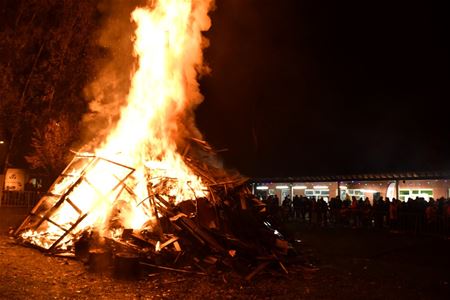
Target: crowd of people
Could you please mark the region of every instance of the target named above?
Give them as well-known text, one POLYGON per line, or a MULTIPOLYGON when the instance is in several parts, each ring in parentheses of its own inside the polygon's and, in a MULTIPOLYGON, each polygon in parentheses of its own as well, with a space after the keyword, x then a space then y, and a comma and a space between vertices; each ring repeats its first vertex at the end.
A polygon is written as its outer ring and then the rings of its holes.
POLYGON ((356 228, 387 228, 394 231, 429 232, 450 235, 450 199, 440 198, 436 200, 431 198, 427 201, 423 198, 410 198, 405 201, 380 197, 376 199, 350 197, 348 196, 342 201, 338 196, 327 201, 323 198, 308 197, 296 195, 291 199, 288 195, 281 203, 276 195, 272 195, 263 200, 266 204, 269 215, 283 221, 289 221, 293 220, 317 226, 334 226, 338 225, 356 228))

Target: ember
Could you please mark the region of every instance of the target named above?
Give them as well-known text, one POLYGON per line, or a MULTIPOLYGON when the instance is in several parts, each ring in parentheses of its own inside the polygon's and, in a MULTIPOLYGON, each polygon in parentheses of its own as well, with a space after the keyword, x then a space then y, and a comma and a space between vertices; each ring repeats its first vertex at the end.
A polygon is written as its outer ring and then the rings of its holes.
POLYGON ((121 118, 102 144, 91 153, 76 153, 72 161, 57 179, 15 233, 22 241, 53 253, 73 253, 90 264, 92 269, 102 269, 113 261, 117 272, 131 274, 139 266, 183 272, 189 272, 206 273, 211 265, 240 269, 249 279, 274 261, 282 271, 287 272, 284 263, 292 247, 265 220, 266 206, 251 194, 245 184, 246 178, 218 167, 216 153, 201 137, 197 130, 187 125, 193 110, 202 98, 198 90, 197 71, 202 67, 202 31, 209 29, 210 21, 207 13, 212 0, 160 0, 150 2, 149 7, 137 8, 131 15, 137 26, 134 47, 140 65, 133 76, 126 106, 121 110, 121 118))

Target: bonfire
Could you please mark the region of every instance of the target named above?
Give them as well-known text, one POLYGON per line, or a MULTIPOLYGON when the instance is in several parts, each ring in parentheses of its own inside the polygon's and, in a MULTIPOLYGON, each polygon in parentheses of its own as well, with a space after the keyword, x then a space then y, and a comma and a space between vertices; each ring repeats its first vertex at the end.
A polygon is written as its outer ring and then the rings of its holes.
POLYGON ((274 262, 287 272, 280 257, 287 256, 291 247, 265 220, 266 214, 265 205, 251 194, 246 184, 247 179, 236 172, 222 169, 216 154, 192 124, 193 110, 202 100, 197 79, 203 67, 202 47, 206 44, 202 33, 212 26, 208 13, 213 4, 211 0, 159 0, 149 2, 147 6, 136 8, 132 14, 132 20, 136 25, 133 48, 139 65, 132 78, 126 104, 121 110, 120 119, 105 139, 91 152, 75 152, 72 161, 56 180, 15 233, 23 242, 54 254, 71 253, 81 258, 93 259, 98 252, 112 258, 131 257, 148 266, 185 270, 180 264, 183 260, 200 267, 198 271, 204 271, 199 262, 232 266, 238 263, 253 268, 248 270, 248 279, 269 264, 274 262))

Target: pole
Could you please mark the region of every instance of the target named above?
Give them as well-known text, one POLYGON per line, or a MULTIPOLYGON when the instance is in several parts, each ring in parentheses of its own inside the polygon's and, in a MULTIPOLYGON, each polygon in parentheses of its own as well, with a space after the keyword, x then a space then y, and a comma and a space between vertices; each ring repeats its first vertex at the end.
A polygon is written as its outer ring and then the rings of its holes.
POLYGON ((337 197, 335 197, 340 199, 341 192, 340 189, 340 181, 337 181, 337 197))
POLYGON ((399 187, 398 180, 395 180, 395 187, 396 195, 396 199, 399 200, 399 187))

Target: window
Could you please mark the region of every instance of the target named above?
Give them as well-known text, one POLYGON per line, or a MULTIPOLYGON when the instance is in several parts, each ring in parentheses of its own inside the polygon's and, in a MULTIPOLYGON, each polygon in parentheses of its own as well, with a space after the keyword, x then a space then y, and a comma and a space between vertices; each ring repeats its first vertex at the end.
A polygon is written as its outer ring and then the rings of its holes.
POLYGON ((431 189, 413 189, 415 190, 409 189, 403 189, 399 190, 399 200, 403 201, 407 201, 409 197, 410 198, 416 199, 414 198, 419 197, 426 199, 424 200, 429 201, 429 199, 433 197, 433 190, 431 189))
POLYGON ((329 191, 328 189, 306 189, 305 191, 305 195, 308 197, 314 197, 317 199, 321 197, 326 201, 328 201, 329 191))
POLYGON ((429 196, 430 197, 434 196, 433 195, 433 191, 431 190, 421 190, 421 194, 424 194, 429 196))
POLYGON ((347 193, 350 197, 355 196, 358 201, 359 199, 364 197, 364 191, 359 189, 349 189, 348 188, 347 193))

